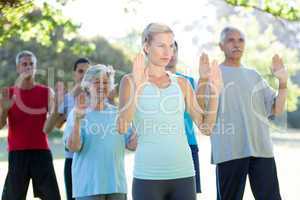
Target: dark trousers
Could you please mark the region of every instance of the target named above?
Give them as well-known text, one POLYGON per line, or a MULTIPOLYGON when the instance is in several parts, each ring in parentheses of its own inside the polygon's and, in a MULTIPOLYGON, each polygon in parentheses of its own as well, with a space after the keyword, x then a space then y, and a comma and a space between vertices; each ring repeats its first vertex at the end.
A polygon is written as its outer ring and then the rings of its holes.
POLYGON ((7 178, 6 176, 5 184, 3 189, 2 200, 25 200, 30 180, 31 178, 32 180, 34 196, 39 198, 43 200, 61 200, 60 195, 55 173, 53 165, 51 152, 48 150, 24 150, 20 151, 13 151, 9 152, 8 159, 8 165, 9 163, 7 178))
POLYGON ((192 153, 193 162, 195 171, 196 190, 197 193, 201 193, 201 189, 200 172, 199 160, 198 151, 199 153, 198 146, 196 145, 189 145, 192 153))
POLYGON ((252 192, 256 200, 281 200, 278 180, 277 175, 276 166, 274 158, 265 158, 247 157, 249 158, 238 159, 217 164, 216 168, 217 188, 217 200, 242 200, 246 183, 247 175, 249 176, 249 180, 252 192))
POLYGON ((72 198, 72 160, 74 159, 70 158, 66 158, 65 161, 64 170, 64 174, 65 184, 67 200, 75 200, 75 198, 72 198))

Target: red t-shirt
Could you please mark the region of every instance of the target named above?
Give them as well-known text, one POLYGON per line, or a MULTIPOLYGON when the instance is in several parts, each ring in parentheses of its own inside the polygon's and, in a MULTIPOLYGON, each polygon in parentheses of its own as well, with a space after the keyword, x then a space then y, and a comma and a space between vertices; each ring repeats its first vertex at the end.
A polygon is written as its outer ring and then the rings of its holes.
POLYGON ((43 127, 46 120, 48 108, 48 104, 49 88, 45 86, 41 85, 35 85, 32 89, 28 90, 21 89, 16 87, 10 87, 9 90, 10 97, 13 99, 13 103, 12 107, 8 110, 8 151, 20 150, 43 149, 49 150, 47 135, 43 131, 43 127))

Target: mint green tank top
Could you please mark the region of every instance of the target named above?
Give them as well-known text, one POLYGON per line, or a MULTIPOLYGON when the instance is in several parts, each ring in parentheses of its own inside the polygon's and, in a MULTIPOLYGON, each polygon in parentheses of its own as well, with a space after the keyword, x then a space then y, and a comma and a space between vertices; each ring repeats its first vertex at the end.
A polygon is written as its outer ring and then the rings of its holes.
POLYGON ((135 156, 134 173, 135 178, 150 180, 164 180, 191 177, 195 175, 192 157, 185 132, 184 120, 185 102, 183 94, 177 80, 178 76, 168 73, 171 80, 170 86, 162 89, 149 82, 144 86, 137 102, 137 106, 133 122, 137 130, 138 138, 138 145, 135 156))

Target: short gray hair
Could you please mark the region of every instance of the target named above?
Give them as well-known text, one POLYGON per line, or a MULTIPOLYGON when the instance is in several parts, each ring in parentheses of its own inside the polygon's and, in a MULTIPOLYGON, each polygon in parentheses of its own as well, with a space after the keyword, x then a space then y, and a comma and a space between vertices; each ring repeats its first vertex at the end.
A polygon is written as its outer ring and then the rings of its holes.
POLYGON ((20 64, 20 62, 21 58, 26 57, 31 57, 33 62, 34 66, 36 66, 37 60, 36 56, 32 52, 27 50, 22 50, 24 51, 19 52, 16 57, 16 65, 20 64))
POLYGON ((81 82, 81 87, 84 91, 88 91, 89 88, 92 80, 93 78, 98 77, 102 74, 106 74, 108 76, 109 80, 110 87, 109 90, 112 91, 115 87, 116 86, 114 82, 115 81, 114 79, 115 71, 112 66, 109 65, 107 66, 103 64, 96 64, 98 65, 94 65, 88 68, 81 82))
POLYGON ((224 43, 226 38, 227 38, 228 34, 232 32, 239 32, 244 39, 245 39, 245 36, 243 32, 237 28, 229 26, 227 27, 226 27, 221 31, 220 38, 220 43, 222 44, 224 43))

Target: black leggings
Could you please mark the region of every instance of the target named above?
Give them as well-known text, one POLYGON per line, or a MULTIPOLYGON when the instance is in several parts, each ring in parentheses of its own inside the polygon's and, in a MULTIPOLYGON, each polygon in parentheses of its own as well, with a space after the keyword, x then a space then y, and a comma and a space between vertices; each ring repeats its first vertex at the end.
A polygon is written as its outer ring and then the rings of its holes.
POLYGON ((75 198, 72 198, 72 169, 71 171, 72 167, 72 158, 66 158, 65 161, 64 171, 65 185, 66 190, 67 200, 75 200, 75 198))
POLYGON ((184 178, 167 180, 146 180, 134 178, 133 181, 132 192, 133 200, 196 200, 196 196, 195 177, 184 178))

